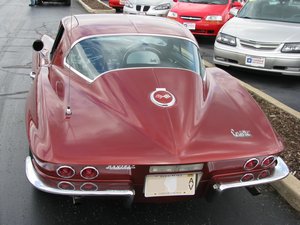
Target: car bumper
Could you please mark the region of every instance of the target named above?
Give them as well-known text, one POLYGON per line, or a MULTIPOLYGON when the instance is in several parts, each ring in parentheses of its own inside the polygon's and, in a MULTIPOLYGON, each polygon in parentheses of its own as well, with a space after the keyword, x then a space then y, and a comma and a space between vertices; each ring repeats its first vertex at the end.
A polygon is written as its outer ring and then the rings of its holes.
POLYGON ((124 6, 123 11, 123 13, 128 14, 140 15, 157 16, 166 17, 168 13, 169 9, 167 10, 153 10, 154 6, 150 6, 149 10, 147 11, 138 11, 136 10, 136 6, 135 6, 132 8, 131 8, 124 6))
POLYGON ((119 190, 115 189, 105 190, 86 191, 82 190, 64 190, 51 186, 48 184, 42 179, 40 177, 33 165, 32 160, 30 156, 29 155, 26 159, 26 174, 27 178, 34 187, 44 192, 61 195, 76 196, 127 196, 131 198, 133 198, 135 194, 135 191, 130 189, 124 190, 119 190))
POLYGON ((214 189, 219 191, 223 191, 227 189, 234 188, 252 186, 259 185, 274 182, 280 180, 284 178, 289 174, 289 170, 287 166, 283 160, 279 157, 277 159, 277 164, 272 175, 266 178, 261 179, 257 180, 248 181, 244 182, 238 182, 218 183, 214 185, 213 186, 214 189))
POLYGON ((246 51, 239 49, 235 47, 228 46, 215 42, 214 51, 214 63, 218 65, 239 67, 249 69, 261 71, 272 72, 280 73, 284 75, 300 76, 300 57, 295 54, 270 53, 266 52, 262 52, 251 50, 246 51), (246 56, 260 57, 265 59, 265 65, 262 67, 246 65, 246 56))

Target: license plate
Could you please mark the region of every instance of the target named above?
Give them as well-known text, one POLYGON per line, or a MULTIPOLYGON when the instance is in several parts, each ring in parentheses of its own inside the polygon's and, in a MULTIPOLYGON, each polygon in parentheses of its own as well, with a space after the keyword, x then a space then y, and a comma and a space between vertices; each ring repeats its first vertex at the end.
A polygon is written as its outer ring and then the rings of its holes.
POLYGON ((184 22, 183 25, 190 30, 195 30, 196 28, 196 24, 194 23, 190 23, 184 22))
POLYGON ((196 174, 194 173, 190 173, 186 174, 170 174, 150 175, 146 176, 145 187, 145 197, 150 197, 171 196, 195 195, 196 178, 196 174))
POLYGON ((250 66, 259 67, 265 67, 265 58, 263 57, 250 56, 246 56, 245 64, 250 66))
POLYGON ((139 12, 138 15, 146 15, 146 12, 139 12))

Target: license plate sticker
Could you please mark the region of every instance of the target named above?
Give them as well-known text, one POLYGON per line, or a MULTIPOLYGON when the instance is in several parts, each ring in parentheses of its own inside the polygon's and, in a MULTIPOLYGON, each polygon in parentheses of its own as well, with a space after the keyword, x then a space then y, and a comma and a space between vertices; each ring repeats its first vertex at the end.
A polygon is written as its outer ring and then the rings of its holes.
POLYGON ((196 174, 194 173, 190 173, 186 174, 170 174, 150 175, 146 176, 145 187, 145 197, 150 197, 171 196, 195 195, 196 178, 196 174))
POLYGON ((250 66, 259 67, 265 67, 265 58, 263 57, 249 56, 247 55, 245 60, 245 64, 250 66))
POLYGON ((197 24, 193 23, 184 22, 183 25, 190 30, 195 30, 196 29, 196 25, 197 24))

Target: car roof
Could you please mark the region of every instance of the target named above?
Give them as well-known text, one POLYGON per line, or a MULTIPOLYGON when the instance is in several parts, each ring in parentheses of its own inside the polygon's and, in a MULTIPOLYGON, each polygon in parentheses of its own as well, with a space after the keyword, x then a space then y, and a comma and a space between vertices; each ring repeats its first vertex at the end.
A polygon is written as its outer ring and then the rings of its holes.
POLYGON ((114 34, 146 34, 161 35, 176 36, 189 39, 197 43, 192 33, 181 24, 173 20, 167 18, 146 16, 131 15, 121 14, 82 14, 80 15, 69 16, 62 19, 62 23, 70 39, 71 43, 73 43, 82 38, 86 37, 86 36, 114 34))

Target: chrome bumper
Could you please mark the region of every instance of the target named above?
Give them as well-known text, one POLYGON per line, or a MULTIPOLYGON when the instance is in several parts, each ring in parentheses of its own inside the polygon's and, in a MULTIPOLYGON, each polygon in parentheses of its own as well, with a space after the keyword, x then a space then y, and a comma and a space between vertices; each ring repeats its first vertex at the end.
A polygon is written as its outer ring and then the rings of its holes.
POLYGON ((279 157, 277 159, 277 165, 275 166, 274 173, 269 177, 258 180, 254 180, 245 182, 236 182, 224 183, 214 184, 213 187, 215 190, 220 191, 221 191, 232 188, 244 187, 251 186, 259 185, 272 182, 283 179, 284 178, 289 174, 289 170, 287 166, 283 160, 279 157))
POLYGON ((103 190, 91 191, 71 190, 64 190, 57 188, 50 187, 41 180, 32 163, 32 160, 30 156, 26 156, 26 174, 27 178, 34 187, 40 190, 48 193, 55 194, 73 196, 124 196, 133 197, 135 194, 134 190, 103 190))

